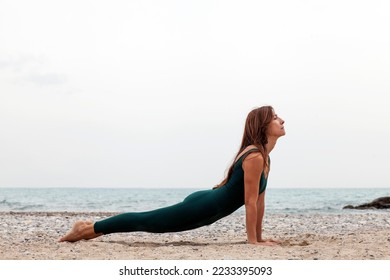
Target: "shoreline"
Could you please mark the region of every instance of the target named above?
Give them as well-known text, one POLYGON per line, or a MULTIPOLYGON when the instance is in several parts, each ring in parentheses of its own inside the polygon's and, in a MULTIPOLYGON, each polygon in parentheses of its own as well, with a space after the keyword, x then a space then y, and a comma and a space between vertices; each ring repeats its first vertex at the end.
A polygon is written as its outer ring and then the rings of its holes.
POLYGON ((390 216, 388 212, 375 212, 332 214, 265 214, 263 231, 265 238, 273 238, 284 241, 280 246, 266 247, 246 244, 245 216, 241 213, 235 213, 218 221, 214 224, 189 231, 159 234, 140 232, 110 234, 91 240, 72 243, 67 242, 59 243, 57 239, 68 231, 76 220, 99 220, 119 212, 0 212, 0 248, 0 260, 120 260, 124 259, 161 260, 240 260, 248 259, 295 260, 390 260, 390 216))

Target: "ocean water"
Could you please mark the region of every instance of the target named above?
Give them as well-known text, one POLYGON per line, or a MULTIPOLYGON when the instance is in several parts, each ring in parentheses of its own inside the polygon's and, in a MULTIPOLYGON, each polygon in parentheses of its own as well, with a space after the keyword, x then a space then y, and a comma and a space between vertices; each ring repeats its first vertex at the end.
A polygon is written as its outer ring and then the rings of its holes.
MULTIPOLYGON (((174 188, 170 189, 100 188, 0 188, 0 211, 95 211, 134 212, 150 210, 174 204, 181 201, 189 194, 200 189, 178 189, 174 188)), ((366 203, 383 196, 390 196, 390 189, 378 188, 353 189, 349 188, 341 189, 331 188, 327 189, 309 188, 268 188, 266 195, 266 213, 341 213, 362 212, 358 210, 342 210, 343 206, 350 204, 355 205, 366 203)), ((244 206, 237 211, 244 211, 244 206)), ((377 211, 386 211, 390 212, 390 210, 373 210, 377 211)))

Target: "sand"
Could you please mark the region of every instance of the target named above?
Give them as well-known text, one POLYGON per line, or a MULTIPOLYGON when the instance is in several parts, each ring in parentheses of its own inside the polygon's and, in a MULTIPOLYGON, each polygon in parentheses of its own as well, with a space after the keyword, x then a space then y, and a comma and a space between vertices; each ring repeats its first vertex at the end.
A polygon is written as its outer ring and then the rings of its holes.
POLYGON ((264 237, 269 238, 275 238, 283 241, 281 245, 272 247, 250 245, 246 243, 245 218, 243 214, 235 213, 209 226, 186 232, 157 234, 140 232, 111 234, 91 240, 72 243, 67 242, 61 243, 57 242, 58 238, 64 234, 76 220, 83 219, 98 220, 116 213, 42 212, 0 212, 0 260, 123 260, 130 259, 155 260, 199 260, 206 259, 221 260, 256 259, 279 260, 390 260, 390 212, 363 212, 357 211, 340 214, 275 214, 267 213, 264 222, 264 237))

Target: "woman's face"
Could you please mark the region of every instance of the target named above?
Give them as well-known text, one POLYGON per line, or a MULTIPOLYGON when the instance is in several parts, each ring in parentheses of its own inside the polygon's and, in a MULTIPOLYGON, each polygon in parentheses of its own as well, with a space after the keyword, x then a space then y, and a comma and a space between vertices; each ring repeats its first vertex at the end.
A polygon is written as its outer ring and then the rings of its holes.
POLYGON ((267 132, 267 136, 270 137, 279 137, 285 135, 284 122, 284 120, 279 117, 276 113, 273 113, 273 118, 271 122, 268 127, 267 132))

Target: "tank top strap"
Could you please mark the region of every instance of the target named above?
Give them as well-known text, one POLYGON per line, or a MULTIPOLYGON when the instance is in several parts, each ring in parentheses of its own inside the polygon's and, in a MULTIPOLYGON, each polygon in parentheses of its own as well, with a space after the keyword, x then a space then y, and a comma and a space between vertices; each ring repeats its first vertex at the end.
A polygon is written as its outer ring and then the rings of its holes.
POLYGON ((254 148, 252 149, 251 149, 247 151, 236 160, 235 164, 240 161, 243 161, 250 153, 254 151, 258 151, 258 148, 254 148))

